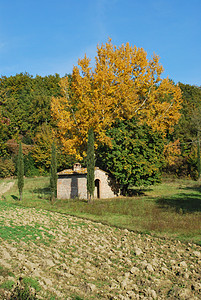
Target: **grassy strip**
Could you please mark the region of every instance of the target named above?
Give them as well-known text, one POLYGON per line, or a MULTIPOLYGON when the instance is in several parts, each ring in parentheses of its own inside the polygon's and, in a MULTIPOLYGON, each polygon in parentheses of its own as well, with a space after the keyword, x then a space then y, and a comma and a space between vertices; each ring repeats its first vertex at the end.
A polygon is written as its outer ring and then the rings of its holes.
POLYGON ((37 240, 40 240, 40 244, 41 243, 48 245, 48 243, 50 243, 54 237, 44 230, 31 226, 25 225, 27 226, 19 226, 13 225, 12 227, 3 225, 4 226, 0 226, 0 237, 4 239, 4 240, 8 240, 23 241, 27 243, 27 242, 31 241, 37 244, 39 241, 37 240))
POLYGON ((128 198, 121 198, 101 200, 96 200, 90 204, 86 201, 77 199, 71 200, 58 200, 52 205, 50 202, 49 178, 29 178, 25 179, 23 202, 19 201, 17 186, 16 183, 11 190, 4 195, 4 200, 0 203, 9 209, 9 205, 18 205, 26 207, 33 207, 82 217, 131 230, 149 233, 160 236, 165 236, 179 239, 183 241, 194 242, 201 245, 201 190, 200 183, 189 180, 165 180, 162 184, 144 189, 136 190, 136 196, 128 198))

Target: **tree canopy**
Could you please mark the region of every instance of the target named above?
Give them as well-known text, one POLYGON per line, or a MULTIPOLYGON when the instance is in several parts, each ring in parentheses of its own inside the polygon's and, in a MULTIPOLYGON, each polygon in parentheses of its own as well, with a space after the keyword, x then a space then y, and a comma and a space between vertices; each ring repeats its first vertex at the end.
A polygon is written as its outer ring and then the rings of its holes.
POLYGON ((107 131, 108 136, 112 139, 112 146, 111 150, 108 145, 100 145, 97 152, 97 165, 113 175, 120 187, 122 193, 125 194, 129 192, 134 186, 139 186, 148 185, 160 182, 161 176, 161 172, 164 161, 164 157, 163 153, 164 143, 162 135, 156 131, 154 131, 147 125, 137 125, 136 119, 133 118, 129 120, 117 120, 107 131))
MULTIPOLYGON (((199 160, 200 151, 199 145, 201 126, 201 87, 182 83, 176 85, 170 80, 162 78, 162 67, 156 54, 150 61, 142 48, 132 47, 128 44, 116 47, 109 41, 104 45, 98 46, 94 65, 85 55, 74 68, 72 74, 62 78, 57 74, 43 77, 39 76, 34 77, 26 73, 8 77, 4 76, 0 77, 0 177, 17 175, 17 161, 18 145, 21 140, 24 156, 25 176, 33 176, 49 174, 52 141, 54 136, 58 160, 58 170, 72 167, 73 163, 84 156, 87 148, 87 136, 88 130, 93 124, 95 141, 95 154, 99 156, 99 143, 108 148, 108 152, 113 151, 113 139, 108 130, 116 128, 117 124, 134 119, 137 128, 146 125, 151 134, 162 134, 164 146, 165 164, 162 172, 169 172, 178 176, 191 176, 194 180, 198 178, 199 160)), ((86 166, 86 156, 81 162, 86 166)))
POLYGON ((106 130, 118 119, 124 118, 129 119, 135 116, 140 125, 144 123, 150 126, 155 130, 165 133, 167 130, 171 130, 180 117, 181 99, 181 93, 180 88, 167 78, 162 80, 161 75, 164 69, 159 62, 159 58, 156 54, 149 60, 146 53, 143 48, 132 47, 128 43, 119 47, 113 45, 110 39, 105 45, 97 46, 97 54, 95 58, 95 67, 90 66, 90 59, 86 56, 82 59, 78 59, 78 66, 73 67, 72 77, 67 76, 61 79, 60 83, 62 92, 62 97, 53 97, 51 106, 53 118, 56 120, 60 137, 64 146, 71 154, 75 154, 80 158, 83 154, 83 146, 86 145, 88 129, 93 127, 97 143, 112 143, 106 134, 106 130))
POLYGON ((27 73, 21 73, 8 77, 4 76, 0 78, 0 104, 2 117, 8 120, 7 129, 7 134, 8 138, 17 138, 21 135, 26 136, 33 137, 38 127, 45 123, 51 123, 50 105, 52 96, 60 96, 60 91, 59 82, 60 78, 58 74, 54 76, 44 76, 46 77, 36 76, 35 78, 27 73))
MULTIPOLYGON (((168 167, 165 171, 170 171, 178 176, 190 176, 195 179, 199 178, 198 177, 199 159, 199 145, 201 126, 201 87, 196 86, 187 84, 179 83, 179 86, 182 92, 182 97, 183 99, 181 113, 181 117, 179 120, 178 124, 176 124, 174 128, 174 132, 168 135, 169 143, 169 147, 168 152, 172 151, 171 158, 171 163, 168 163, 169 158, 168 160, 166 156, 167 167, 168 167)), ((167 151, 165 153, 167 156, 167 151)))

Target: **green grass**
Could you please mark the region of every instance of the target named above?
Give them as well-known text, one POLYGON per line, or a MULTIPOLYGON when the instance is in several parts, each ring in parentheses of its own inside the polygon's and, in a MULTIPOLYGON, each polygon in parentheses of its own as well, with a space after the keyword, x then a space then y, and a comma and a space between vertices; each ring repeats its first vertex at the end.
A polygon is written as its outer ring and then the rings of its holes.
MULTIPOLYGON (((22 203, 18 199, 18 195, 17 184, 15 184, 11 190, 4 195, 7 199, 0 202, 1 209, 9 209, 16 206, 31 207, 73 215, 89 219, 111 225, 136 231, 137 232, 150 233, 159 236, 165 236, 179 239, 183 241, 195 242, 201 245, 201 183, 190 180, 178 180, 164 179, 162 184, 142 189, 136 189, 136 196, 102 200, 96 200, 90 204, 83 200, 57 200, 53 205, 50 203, 49 178, 44 177, 38 178, 29 178, 25 179, 25 184, 22 203)), ((24 229, 29 230, 29 228, 24 229)))
POLYGON ((16 276, 12 273, 14 272, 9 271, 8 269, 0 265, 0 276, 6 277, 7 276, 14 277, 16 276))
MULTIPOLYGON (((42 289, 41 288, 38 282, 38 279, 36 279, 29 277, 24 277, 22 280, 23 284, 26 286, 28 286, 34 288, 36 292, 38 292, 42 289)), ((1 288, 8 289, 6 290, 11 290, 15 283, 15 282, 11 280, 7 280, 1 284, 0 287, 1 288)))
POLYGON ((40 284, 39 286, 38 280, 30 277, 23 277, 25 278, 20 277, 19 280, 19 281, 14 287, 14 282, 11 281, 9 287, 9 281, 7 281, 4 283, 2 285, 3 288, 8 290, 10 289, 11 290, 12 288, 12 292, 9 298, 11 300, 11 299, 16 300, 16 299, 25 300, 29 299, 30 300, 35 300, 39 298, 35 294, 41 290, 40 284), (31 288, 35 289, 33 290, 29 289, 31 288))
POLYGON ((37 225, 34 226, 36 227, 25 225, 27 226, 18 226, 14 225, 10 226, 0 225, 0 237, 4 239, 5 240, 11 240, 28 242, 31 241, 37 244, 39 239, 41 244, 42 243, 47 244, 47 242, 51 242, 51 240, 55 237, 44 230, 37 228, 37 225))
POLYGON ((23 279, 23 283, 28 286, 34 288, 36 292, 39 292, 41 289, 41 287, 38 282, 38 279, 37 279, 30 277, 24 277, 23 279))
POLYGON ((11 280, 8 280, 4 282, 0 285, 0 288, 8 290, 11 290, 13 287, 15 283, 15 282, 11 280))

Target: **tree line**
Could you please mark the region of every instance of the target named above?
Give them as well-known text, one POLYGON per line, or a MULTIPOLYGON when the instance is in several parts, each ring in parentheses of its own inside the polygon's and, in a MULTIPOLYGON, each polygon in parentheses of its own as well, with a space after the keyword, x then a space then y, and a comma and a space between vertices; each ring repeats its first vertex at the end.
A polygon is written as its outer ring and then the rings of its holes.
POLYGON ((128 44, 119 47, 113 46, 110 39, 106 44, 97 47, 97 55, 95 59, 95 66, 91 66, 90 61, 86 56, 78 61, 78 66, 74 67, 72 73, 61 78, 58 74, 43 77, 38 75, 34 77, 27 73, 23 73, 8 77, 4 76, 0 77, 0 177, 16 175, 17 155, 21 141, 24 158, 25 176, 35 176, 49 174, 51 163, 51 149, 53 141, 57 150, 58 171, 67 168, 71 168, 74 162, 80 161, 86 167, 87 142, 89 130, 93 128, 96 165, 109 172, 115 177, 123 194, 129 193, 133 186, 139 186, 152 184, 160 182, 162 172, 170 174, 198 179, 200 173, 201 87, 181 83, 177 84, 167 78, 162 79, 163 69, 159 61, 159 57, 155 55, 149 61, 143 48, 132 47, 128 44))
POLYGON ((60 87, 59 83, 61 78, 58 74, 43 77, 39 76, 34 77, 26 72, 9 77, 3 76, 0 79, 0 177, 12 176, 17 174, 17 157, 19 142, 22 142, 22 146, 24 157, 25 176, 33 176, 46 175, 49 171, 51 160, 51 146, 54 139, 58 145, 58 159, 59 163, 58 168, 70 167, 73 159, 72 157, 62 153, 61 146, 59 142, 54 135, 55 124, 51 116, 51 97, 60 95, 60 87))

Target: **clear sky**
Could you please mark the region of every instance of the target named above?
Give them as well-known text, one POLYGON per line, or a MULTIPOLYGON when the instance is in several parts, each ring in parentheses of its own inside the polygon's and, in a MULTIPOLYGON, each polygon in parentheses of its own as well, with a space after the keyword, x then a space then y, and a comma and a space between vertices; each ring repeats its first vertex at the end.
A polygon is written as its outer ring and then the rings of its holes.
POLYGON ((88 57, 95 58, 97 44, 105 43, 110 36, 112 43, 118 46, 129 41, 131 46, 143 47, 150 59, 154 52, 160 56, 160 60, 165 70, 163 77, 168 76, 176 82, 180 82, 201 86, 201 0, 195 0, 69 0, 0 0, 0 75, 8 76, 23 72, 27 72, 33 76, 37 74, 43 76, 57 73, 61 76, 72 72, 73 65, 77 64, 78 58, 82 58, 86 52, 88 57))

